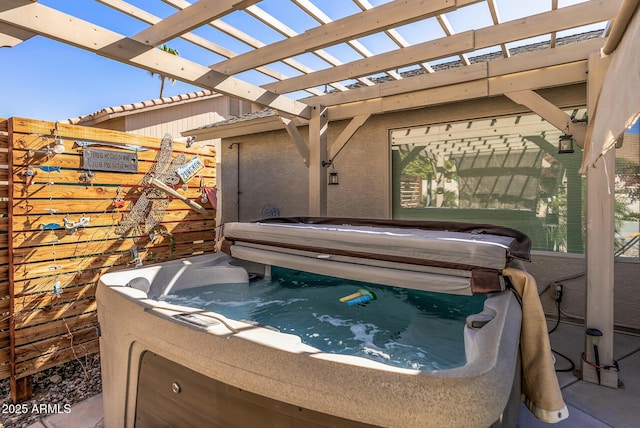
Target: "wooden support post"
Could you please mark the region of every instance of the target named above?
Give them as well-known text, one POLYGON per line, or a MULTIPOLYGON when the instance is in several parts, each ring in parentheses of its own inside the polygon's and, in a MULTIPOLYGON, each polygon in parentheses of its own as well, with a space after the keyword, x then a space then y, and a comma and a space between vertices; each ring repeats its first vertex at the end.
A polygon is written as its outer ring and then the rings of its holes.
MULTIPOLYGON (((597 329, 603 334, 598 339, 598 343, 594 343, 593 338, 585 335, 585 353, 587 361, 609 366, 613 366, 614 307, 614 196, 615 150, 609 150, 596 162, 596 166, 587 169, 587 220, 586 277, 587 284, 586 299, 585 329, 597 329), (594 354, 596 345, 598 350, 598 357, 594 354)), ((582 363, 583 380, 615 388, 618 388, 618 374, 616 370, 598 370, 590 365, 582 363)))
MULTIPOLYGON (((9 311, 10 317, 9 322, 10 360, 10 394, 13 404, 30 399, 32 396, 32 376, 16 379, 16 344, 15 335, 16 325, 14 316, 15 312, 14 266, 13 251, 14 253, 13 230, 13 224, 10 220, 8 223, 8 245, 9 265, 8 269, 9 285, 9 311)), ((12 172, 14 167, 13 158, 14 132, 14 120, 13 118, 8 121, 8 172, 8 198, 10 202, 8 204, 8 217, 12 219, 14 212, 13 176, 12 172)))
POLYGON ((327 109, 325 106, 317 105, 311 109, 312 114, 309 125, 309 216, 327 216, 327 173, 325 165, 322 163, 327 161, 327 130, 328 126, 327 113, 327 109))
POLYGON ((17 379, 12 375, 10 379, 11 395, 11 399, 14 404, 28 400, 32 398, 32 376, 28 376, 23 378, 17 379))
MULTIPOLYGON (((587 169, 586 226, 586 292, 585 329, 598 329, 602 334, 597 343, 599 364, 605 366, 613 365, 614 311, 614 212, 615 191, 614 187, 615 165, 615 149, 611 149, 596 161, 595 165, 587 169)), ((599 53, 595 52, 589 56, 589 65, 587 107, 588 111, 594 111, 599 94, 609 62, 600 58, 599 53)), ((590 365, 582 363, 582 374, 585 381, 596 383, 614 388, 618 388, 618 373, 614 370, 598 370, 590 365)), ((587 361, 596 362, 593 336, 585 335, 585 354, 587 361)))

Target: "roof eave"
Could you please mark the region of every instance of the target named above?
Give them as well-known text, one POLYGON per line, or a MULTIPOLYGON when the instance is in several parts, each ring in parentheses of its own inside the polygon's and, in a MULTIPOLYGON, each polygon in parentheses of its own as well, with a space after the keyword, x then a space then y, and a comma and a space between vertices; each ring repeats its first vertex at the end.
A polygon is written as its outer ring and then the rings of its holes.
MULTIPOLYGON (((261 133, 271 131, 284 129, 286 127, 278 115, 270 115, 272 116, 263 117, 231 123, 194 129, 181 132, 182 136, 196 136, 198 141, 236 137, 241 136, 261 133)), ((305 126, 308 122, 299 118, 293 118, 294 123, 298 126, 305 126)))
POLYGON ((83 117, 68 119, 68 122, 75 125, 92 126, 113 119, 143 113, 160 109, 173 107, 189 103, 203 101, 213 98, 222 97, 224 94, 216 93, 210 93, 212 94, 198 95, 183 99, 174 99, 185 95, 181 95, 129 104, 126 106, 110 107, 83 117))

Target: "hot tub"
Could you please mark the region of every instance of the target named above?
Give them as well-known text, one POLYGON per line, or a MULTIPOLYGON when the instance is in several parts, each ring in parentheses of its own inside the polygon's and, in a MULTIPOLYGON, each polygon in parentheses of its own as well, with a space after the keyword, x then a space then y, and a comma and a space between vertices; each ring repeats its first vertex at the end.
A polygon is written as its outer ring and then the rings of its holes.
POLYGON ((337 427, 516 426, 520 397, 519 346, 521 308, 513 292, 507 289, 499 271, 529 251, 519 247, 527 238, 482 227, 458 229, 405 221, 399 224, 340 220, 300 219, 225 225, 226 251, 102 275, 97 293, 105 419, 105 427, 159 426, 282 427, 337 427), (466 364, 443 370, 399 367, 359 356, 330 353, 304 343, 298 335, 278 331, 271 327, 165 301, 162 296, 207 285, 247 283, 253 275, 269 276, 273 266, 408 289, 467 295, 480 292, 487 293, 481 313, 470 315, 462 331, 466 364))

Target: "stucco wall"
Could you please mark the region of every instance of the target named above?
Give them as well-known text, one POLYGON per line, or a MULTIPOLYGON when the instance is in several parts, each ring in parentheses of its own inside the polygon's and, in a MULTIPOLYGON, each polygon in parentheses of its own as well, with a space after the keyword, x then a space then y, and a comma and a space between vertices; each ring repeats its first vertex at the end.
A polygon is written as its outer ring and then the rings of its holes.
POLYGON ((186 103, 168 108, 162 108, 147 110, 126 116, 126 131, 136 134, 161 138, 166 132, 175 137, 179 137, 183 131, 196 128, 220 121, 229 117, 229 98, 225 96, 214 96, 203 100, 186 103))
POLYGON ((293 216, 306 215, 308 208, 308 174, 307 169, 286 132, 278 131, 262 135, 259 142, 254 139, 245 137, 232 139, 226 139, 222 142, 219 156, 222 163, 219 173, 223 204, 222 222, 255 220, 269 216, 262 213, 278 211, 280 216, 293 216))
MULTIPOLYGON (((573 279, 557 281, 560 279, 577 274, 583 273, 586 269, 584 256, 572 254, 559 254, 547 252, 535 252, 532 257, 532 263, 528 263, 525 267, 536 279, 539 291, 542 292, 550 282, 555 281, 564 285, 562 302, 560 306, 563 319, 574 320, 583 320, 585 315, 585 295, 586 279, 584 274, 573 279)), ((640 277, 640 261, 636 259, 621 259, 615 262, 614 313, 614 322, 617 327, 630 330, 640 331, 640 296, 637 290, 638 277, 640 277)), ((555 304, 555 291, 551 288, 540 297, 546 313, 554 316, 558 313, 555 304)))
MULTIPOLYGON (((277 208, 280 216, 307 216, 309 203, 308 197, 309 187, 308 170, 289 135, 284 131, 273 131, 257 136, 253 135, 223 140, 220 157, 221 161, 220 182, 223 195, 223 222, 236 220, 249 221, 265 218, 269 207, 277 208), (238 179, 240 189, 238 214, 238 179), (238 152, 241 159, 238 164, 238 152)), ((361 129, 336 157, 334 167, 328 170, 339 172, 340 185, 327 187, 328 210, 328 216, 387 218, 390 214, 389 203, 389 167, 386 130, 384 121, 380 118, 371 118, 371 123, 361 129)), ((348 122, 331 123, 328 133, 328 142, 334 141, 348 122)), ((300 131, 304 137, 308 136, 308 130, 304 128, 300 131)))
MULTIPOLYGON (((334 168, 339 174, 340 185, 327 187, 327 212, 329 216, 372 218, 389 218, 391 214, 389 129, 526 112, 524 108, 502 97, 445 105, 371 117, 355 134, 334 159, 334 168)), ((222 140, 220 182, 223 199, 222 222, 256 220, 266 216, 265 206, 277 207, 279 216, 308 215, 308 172, 293 142, 285 131, 274 131, 260 134, 222 140), (237 176, 238 164, 240 174, 240 217, 237 211, 237 176), (230 144, 240 142, 240 160, 237 164, 238 145, 228 148, 230 144)), ((640 319, 637 309, 640 305, 640 293, 634 292, 636 280, 640 275, 640 263, 616 263, 616 323, 622 326, 640 330, 640 319)), ((535 254, 533 263, 527 264, 527 268, 536 277, 540 291, 551 281, 584 270, 584 257, 550 253, 535 254)), ((562 305, 563 311, 578 318, 584 317, 584 277, 565 282, 565 293, 562 305)), ((545 98, 562 108, 585 103, 585 89, 583 84, 540 92, 545 98)), ((332 143, 348 123, 344 121, 329 123, 328 146, 332 143)), ((546 293, 542 298, 546 312, 555 315, 556 309, 550 293, 546 293)), ((299 128, 301 135, 307 140, 309 130, 305 128, 299 128)))

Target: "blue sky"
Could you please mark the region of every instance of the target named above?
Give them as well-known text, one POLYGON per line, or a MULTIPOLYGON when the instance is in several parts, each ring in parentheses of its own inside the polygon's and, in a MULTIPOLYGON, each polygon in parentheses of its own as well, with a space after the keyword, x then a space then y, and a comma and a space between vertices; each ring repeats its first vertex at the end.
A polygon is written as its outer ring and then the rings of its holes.
MULTIPOLYGON (((0 117, 23 117, 52 121, 90 114, 103 108, 158 98, 160 83, 158 77, 151 77, 148 72, 39 36, 11 48, 0 48, 0 80, 2 87, 0 94, 0 117)), ((123 15, 97 2, 88 0, 40 0, 40 3, 93 22, 130 37, 148 26, 144 23, 123 15)), ((282 21, 298 33, 317 24, 303 13, 291 16, 291 8, 284 5, 288 0, 263 0, 258 6, 282 21)), ((446 15, 455 31, 460 32, 489 25, 490 19, 486 6, 481 4, 467 8, 466 13, 455 12, 446 15)), ((508 0, 497 0, 501 21, 508 21, 528 14, 543 12, 550 8, 550 0, 539 0, 524 2, 508 0)), ((238 12, 224 18, 225 22, 238 27, 266 43, 281 39, 281 35, 267 28, 257 20, 238 12)), ((445 35, 435 23, 406 25, 398 29, 411 44, 445 35)), ((167 44, 179 51, 180 56, 206 64, 216 63, 223 58, 181 40, 175 40, 167 44)), ((353 2, 342 0, 311 0, 333 20, 358 11, 353 2)), ((249 47, 211 28, 202 28, 195 32, 238 53, 248 51, 249 47)), ((159 17, 167 17, 176 10, 159 0, 128 0, 131 4, 141 7, 159 17)), ((370 36, 359 40, 375 54, 396 48, 382 37, 370 36)), ((198 90, 199 88, 179 82, 165 85, 164 97, 198 90)), ((357 58, 351 50, 337 47, 326 50, 344 63, 357 58)), ((258 85, 270 82, 268 77, 247 71, 238 77, 258 85)), ((309 53, 296 58, 315 69, 324 68, 328 66, 309 53)), ((269 66, 289 76, 300 74, 285 65, 273 64, 269 66)), ((560 0, 560 7, 583 1, 579 0, 560 0)), ((390 0, 369 0, 375 6, 390 0)))

